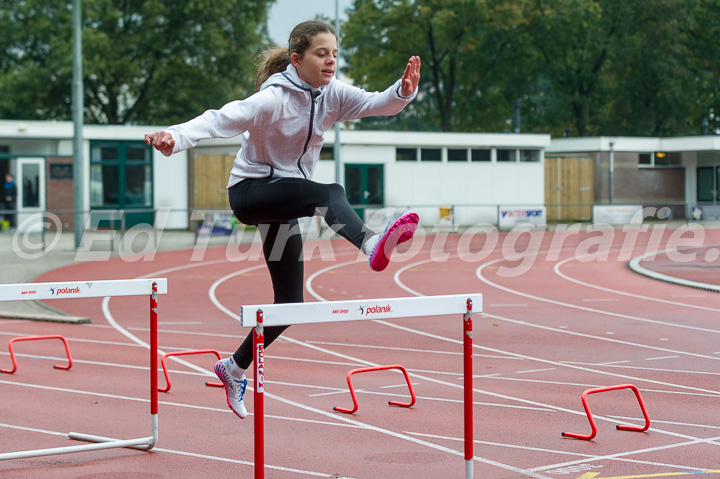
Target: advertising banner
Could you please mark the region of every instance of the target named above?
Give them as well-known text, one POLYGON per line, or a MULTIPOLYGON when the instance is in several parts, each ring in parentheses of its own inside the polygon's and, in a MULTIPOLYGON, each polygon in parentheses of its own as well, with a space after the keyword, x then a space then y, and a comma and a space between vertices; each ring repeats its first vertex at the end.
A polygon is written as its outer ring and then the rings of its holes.
POLYGON ((514 206, 510 207, 500 206, 498 212, 498 228, 511 228, 522 224, 543 225, 547 224, 547 218, 546 207, 542 206, 514 206))

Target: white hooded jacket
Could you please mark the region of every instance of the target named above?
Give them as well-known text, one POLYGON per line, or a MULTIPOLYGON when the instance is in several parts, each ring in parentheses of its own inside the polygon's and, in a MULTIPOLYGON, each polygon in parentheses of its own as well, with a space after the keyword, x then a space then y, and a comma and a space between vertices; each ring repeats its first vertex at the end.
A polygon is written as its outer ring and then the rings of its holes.
POLYGON ((209 110, 188 122, 169 127, 166 131, 172 134, 175 144, 172 154, 194 147, 201 139, 216 138, 230 138, 241 134, 241 148, 237 154, 231 171, 228 188, 246 178, 281 177, 312 178, 323 142, 323 135, 335 122, 351 120, 369 116, 389 116, 397 114, 416 96, 417 92, 406 98, 401 95, 401 79, 383 92, 369 92, 338 80, 333 77, 328 85, 315 90, 300 79, 294 66, 289 64, 285 71, 271 76, 263 84, 258 92, 243 100, 232 101, 218 110, 209 110))

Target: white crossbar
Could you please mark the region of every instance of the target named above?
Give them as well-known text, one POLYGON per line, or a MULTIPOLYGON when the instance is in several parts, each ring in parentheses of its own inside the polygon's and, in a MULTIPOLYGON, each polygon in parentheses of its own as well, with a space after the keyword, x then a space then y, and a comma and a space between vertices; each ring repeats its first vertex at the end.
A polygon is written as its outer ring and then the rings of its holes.
POLYGON ((0 301, 13 301, 59 299, 88 298, 114 296, 127 296, 148 295, 152 294, 152 284, 157 283, 157 294, 167 294, 167 278, 157 279, 104 280, 96 281, 35 283, 0 285, 0 301))
POLYGON ((376 299, 305 303, 274 304, 241 306, 241 324, 245 327, 256 327, 257 310, 263 311, 263 325, 268 326, 279 326, 301 324, 324 323, 365 320, 383 320, 387 319, 462 314, 466 312, 468 299, 473 300, 473 311, 482 311, 482 293, 471 293, 454 295, 376 299))

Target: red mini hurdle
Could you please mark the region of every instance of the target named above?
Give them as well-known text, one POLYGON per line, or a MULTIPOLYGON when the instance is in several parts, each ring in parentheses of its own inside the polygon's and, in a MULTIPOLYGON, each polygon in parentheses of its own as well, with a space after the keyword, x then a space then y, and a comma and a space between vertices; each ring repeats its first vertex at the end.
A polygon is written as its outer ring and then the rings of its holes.
POLYGON ((416 398, 414 390, 406 368, 400 365, 388 365, 386 366, 368 367, 351 370, 347 375, 347 381, 353 402, 353 408, 349 409, 336 406, 332 409, 339 412, 351 414, 355 413, 359 407, 357 398, 351 378, 353 374, 376 371, 395 369, 401 370, 406 380, 412 400, 408 403, 404 403, 396 401, 388 401, 388 404, 403 407, 410 407, 414 405, 416 401, 416 398))
POLYGON ((638 388, 630 384, 619 385, 589 389, 583 392, 582 397, 582 402, 591 426, 591 434, 585 435, 567 432, 562 432, 562 436, 585 440, 591 440, 597 435, 597 427, 589 407, 587 397, 589 394, 624 389, 630 389, 634 392, 642 411, 645 421, 645 426, 643 427, 628 425, 616 425, 616 429, 640 432, 646 431, 650 426, 650 421, 648 413, 638 388))
POLYGON ((67 370, 72 367, 72 359, 68 344, 65 338, 59 335, 43 335, 45 336, 19 337, 13 338, 7 343, 13 366, 11 370, 5 369, 0 370, 3 373, 13 374, 17 369, 17 363, 13 348, 13 343, 21 341, 41 340, 50 339, 59 339, 63 342, 68 360, 68 365, 54 365, 54 368, 67 370))
MULTIPOLYGON (((218 351, 209 349, 205 350, 194 350, 180 351, 165 353, 161 358, 161 362, 163 371, 167 384, 165 388, 158 388, 158 391, 163 392, 169 392, 172 386, 166 364, 166 358, 172 356, 203 354, 212 354, 216 355, 217 359, 221 361, 222 357, 218 351)), ((208 382, 204 384, 213 387, 223 387, 222 383, 208 382)))

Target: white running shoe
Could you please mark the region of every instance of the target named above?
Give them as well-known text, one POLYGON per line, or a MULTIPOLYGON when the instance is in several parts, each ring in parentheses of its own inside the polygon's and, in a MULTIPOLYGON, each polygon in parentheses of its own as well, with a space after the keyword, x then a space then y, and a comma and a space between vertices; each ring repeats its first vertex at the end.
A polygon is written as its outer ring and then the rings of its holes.
POLYGON ((236 415, 242 419, 246 418, 248 413, 243 401, 243 397, 247 386, 247 380, 244 374, 240 380, 230 374, 227 363, 229 358, 217 362, 214 369, 216 374, 223 384, 226 392, 227 403, 230 408, 236 415))

